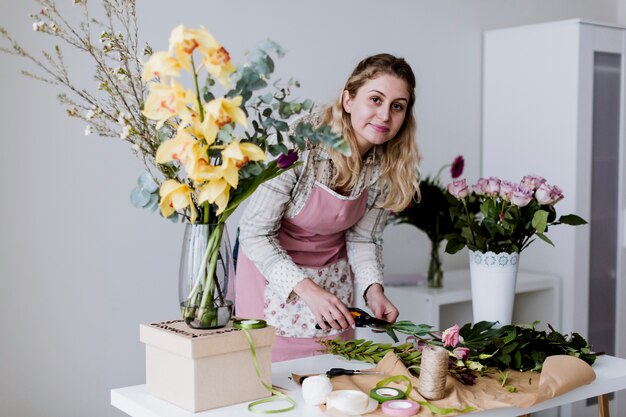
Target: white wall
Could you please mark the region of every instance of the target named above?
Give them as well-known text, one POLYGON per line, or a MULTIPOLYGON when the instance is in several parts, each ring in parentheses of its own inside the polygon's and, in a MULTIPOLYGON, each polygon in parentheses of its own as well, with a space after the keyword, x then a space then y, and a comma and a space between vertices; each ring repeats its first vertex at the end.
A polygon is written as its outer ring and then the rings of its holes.
MULTIPOLYGON (((144 382, 143 348, 138 339, 138 324, 177 317, 177 273, 182 227, 135 209, 129 203, 129 193, 143 168, 121 141, 83 136, 83 125, 68 119, 54 98, 55 89, 18 75, 25 64, 3 54, 0 69, 0 113, 2 120, 0 185, 0 416, 121 416, 109 404, 109 389, 144 382)), ((138 11, 142 36, 157 50, 165 48, 170 29, 181 22, 188 26, 205 25, 229 50, 236 61, 259 40, 268 37, 282 44, 290 52, 277 66, 284 76, 295 75, 303 84, 300 95, 322 103, 335 97, 356 61, 369 54, 385 51, 404 56, 413 66, 419 81, 417 111, 426 174, 461 153, 467 158, 467 177, 476 179, 480 168, 481 48, 483 30, 520 24, 577 17, 615 22, 618 1, 527 0, 437 1, 320 0, 315 2, 232 0, 228 2, 141 0, 138 11)), ((396 226, 386 231, 385 258, 389 274, 424 271, 428 248, 421 233, 407 226, 396 226)), ((26 44, 41 48, 48 40, 33 32, 27 13, 36 9, 34 2, 4 2, 1 24, 26 44)), ((70 51, 66 52, 75 76, 91 89, 90 68, 70 51)), ((465 257, 446 258, 446 268, 465 266, 465 257)), ((59 6, 71 10, 71 1, 62 1, 59 6)))

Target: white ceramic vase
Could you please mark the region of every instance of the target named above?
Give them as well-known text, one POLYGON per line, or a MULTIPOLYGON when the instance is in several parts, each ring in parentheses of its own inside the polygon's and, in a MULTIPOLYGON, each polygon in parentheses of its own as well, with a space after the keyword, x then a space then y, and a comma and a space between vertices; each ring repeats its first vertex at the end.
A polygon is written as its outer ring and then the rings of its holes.
POLYGON ((477 251, 469 251, 473 319, 474 323, 484 321, 499 322, 498 327, 512 323, 512 318, 519 259, 519 253, 498 253, 490 252, 484 253, 477 251))

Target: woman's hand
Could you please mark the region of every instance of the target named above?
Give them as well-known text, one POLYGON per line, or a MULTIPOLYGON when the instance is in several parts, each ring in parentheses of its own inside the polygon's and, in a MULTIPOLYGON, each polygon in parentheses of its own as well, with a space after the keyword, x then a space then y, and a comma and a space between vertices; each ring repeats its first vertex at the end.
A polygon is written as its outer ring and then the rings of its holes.
POLYGON ((368 306, 376 318, 384 320, 394 324, 399 314, 397 309, 384 294, 383 287, 379 284, 373 284, 366 290, 365 296, 368 306))
POLYGON ((307 305, 313 313, 320 327, 324 330, 330 330, 331 327, 336 330, 347 329, 355 325, 354 319, 345 304, 337 297, 322 288, 309 278, 306 278, 294 287, 294 291, 307 305))

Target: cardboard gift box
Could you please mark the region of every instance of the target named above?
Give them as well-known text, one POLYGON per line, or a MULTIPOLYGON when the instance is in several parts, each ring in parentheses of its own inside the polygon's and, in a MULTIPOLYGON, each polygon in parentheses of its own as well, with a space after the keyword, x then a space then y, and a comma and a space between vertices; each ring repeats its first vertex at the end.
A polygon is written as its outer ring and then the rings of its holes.
MULTIPOLYGON (((145 344, 146 358, 146 390, 150 394, 170 402, 189 411, 196 412, 267 397, 271 395, 258 379, 254 366, 248 340, 242 330, 232 328, 232 320, 225 328, 205 330, 191 329, 182 319, 157 323, 140 325, 140 341, 145 344)), ((274 328, 269 326, 264 328, 249 330, 255 347, 260 372, 264 382, 271 386, 271 347, 275 337, 274 328)))

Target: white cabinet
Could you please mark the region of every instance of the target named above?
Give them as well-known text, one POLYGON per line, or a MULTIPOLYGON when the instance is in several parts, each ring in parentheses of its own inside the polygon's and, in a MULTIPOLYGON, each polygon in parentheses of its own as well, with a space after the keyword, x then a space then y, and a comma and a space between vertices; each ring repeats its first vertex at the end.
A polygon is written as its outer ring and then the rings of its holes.
MULTIPOLYGON (((484 37, 482 174, 517 181, 525 174, 537 174, 563 189, 566 198, 556 206, 558 214, 576 213, 591 223, 581 227, 559 226, 550 230, 548 235, 555 244, 554 248, 538 240, 524 253, 519 263, 522 268, 556 274, 562 278, 562 332, 576 331, 586 336, 602 350, 626 358, 626 273, 624 241, 624 213, 626 197, 624 133, 624 99, 625 95, 624 58, 626 54, 626 28, 578 19, 487 31, 484 37)), ((625 399, 619 399, 618 409, 626 408, 625 399)))
MULTIPOLYGON (((398 320, 409 320, 415 323, 422 323, 432 325, 435 329, 443 330, 455 324, 462 325, 473 321, 469 269, 462 270, 444 271, 444 287, 439 289, 429 288, 425 285, 385 286, 385 293, 401 312, 398 320)), ((559 314, 560 294, 559 288, 560 280, 558 276, 520 271, 517 278, 513 322, 529 324, 537 320, 543 322, 537 328, 546 328, 549 322, 555 329, 560 326, 559 314)))

